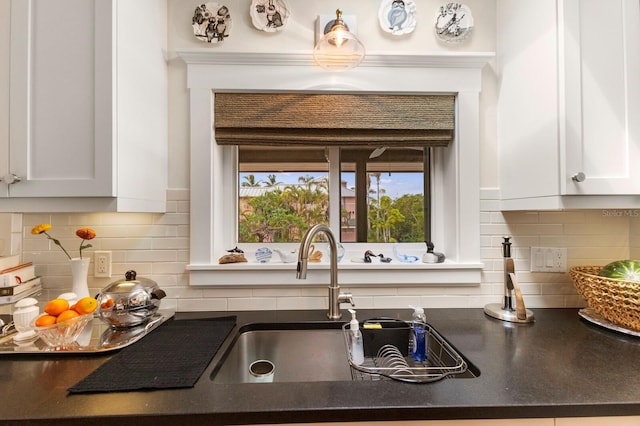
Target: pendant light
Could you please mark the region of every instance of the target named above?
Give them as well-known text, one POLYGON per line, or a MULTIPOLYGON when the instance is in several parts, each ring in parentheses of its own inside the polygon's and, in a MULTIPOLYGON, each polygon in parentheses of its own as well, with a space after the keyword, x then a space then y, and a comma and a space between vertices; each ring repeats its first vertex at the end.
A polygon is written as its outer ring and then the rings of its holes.
POLYGON ((363 45, 359 40, 348 28, 342 18, 342 10, 336 9, 336 19, 328 23, 325 28, 324 34, 318 41, 313 52, 313 58, 318 65, 326 69, 334 71, 344 71, 355 67, 359 65, 365 55, 365 49, 363 45))

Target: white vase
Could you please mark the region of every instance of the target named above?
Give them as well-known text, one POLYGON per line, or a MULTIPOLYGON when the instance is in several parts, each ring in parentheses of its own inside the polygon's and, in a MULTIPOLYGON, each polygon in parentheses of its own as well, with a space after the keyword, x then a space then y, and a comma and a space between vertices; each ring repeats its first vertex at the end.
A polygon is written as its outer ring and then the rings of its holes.
POLYGON ((72 292, 76 294, 79 299, 90 296, 87 280, 90 258, 72 258, 70 261, 72 277, 72 292))

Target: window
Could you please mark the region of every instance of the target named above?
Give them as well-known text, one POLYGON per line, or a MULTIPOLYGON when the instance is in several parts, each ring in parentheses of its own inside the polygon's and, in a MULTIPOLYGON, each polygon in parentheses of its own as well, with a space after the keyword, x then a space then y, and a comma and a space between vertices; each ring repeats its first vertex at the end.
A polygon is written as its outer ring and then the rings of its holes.
MULTIPOLYGON (((447 52, 443 54, 410 55, 396 54, 370 54, 359 68, 349 73, 326 73, 316 67, 306 53, 255 53, 182 50, 176 53, 187 63, 187 84, 189 91, 191 219, 189 281, 192 286, 248 286, 252 288, 263 286, 327 286, 328 265, 312 265, 304 283, 295 279, 295 264, 259 265, 254 262, 228 265, 218 265, 218 258, 237 241, 237 230, 229 224, 236 222, 238 208, 236 198, 238 184, 236 147, 221 145, 225 129, 220 129, 216 116, 219 105, 218 93, 232 93, 351 94, 389 96, 400 94, 411 95, 455 95, 455 137, 446 148, 433 148, 431 155, 431 220, 432 238, 438 249, 447 255, 447 264, 430 265, 419 263, 410 265, 393 263, 373 268, 369 265, 340 263, 339 281, 343 286, 454 285, 479 285, 482 266, 480 259, 480 206, 479 174, 480 100, 482 69, 495 54, 484 52, 447 52), (255 74, 256 65, 264 65, 265 72, 255 74)), ((240 145, 241 132, 227 132, 229 145, 240 145)), ((330 212, 331 229, 340 229, 340 223, 333 223, 341 215, 330 212)), ((359 250, 373 243, 349 243, 359 250)), ((271 131, 264 131, 265 140, 277 138, 271 131)), ((364 115, 375 109, 375 102, 371 108, 356 110, 364 115)), ((266 103, 274 111, 279 111, 270 98, 266 103)), ((405 122, 404 115, 401 120, 388 120, 384 122, 405 122)), ((416 244, 417 250, 425 250, 423 244, 416 244)), ((244 123, 251 123, 254 117, 250 115, 244 123)), ((331 167, 330 176, 340 171, 331 167)), ((295 249, 296 243, 283 243, 295 249)), ((228 108, 231 112, 245 109, 228 108)))
POLYGON ((298 242, 307 229, 318 223, 329 223, 330 204, 338 204, 339 208, 340 241, 384 243, 405 242, 423 242, 430 239, 429 206, 429 149, 410 147, 348 148, 298 147, 293 146, 285 147, 240 146, 238 154, 238 228, 237 242, 242 243, 275 243, 298 242), (334 179, 329 178, 331 165, 327 153, 331 150, 339 152, 340 170, 334 179), (330 196, 329 186, 339 187, 334 198, 330 196))

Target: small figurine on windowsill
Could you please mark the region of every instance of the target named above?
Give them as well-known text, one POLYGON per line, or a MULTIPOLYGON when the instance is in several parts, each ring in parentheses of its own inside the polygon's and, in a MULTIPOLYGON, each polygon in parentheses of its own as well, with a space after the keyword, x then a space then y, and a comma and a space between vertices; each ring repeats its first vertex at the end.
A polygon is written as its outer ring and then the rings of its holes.
POLYGON ((298 257, 297 250, 298 249, 296 249, 292 251, 286 251, 275 248, 273 251, 278 254, 282 263, 289 263, 296 262, 298 257))
POLYGON ((218 259, 220 264, 238 263, 247 262, 247 260, 244 255, 245 254, 239 253, 232 253, 224 255, 218 259))
POLYGON ((430 241, 425 241, 427 248, 427 252, 423 256, 423 263, 443 263, 445 260, 445 256, 444 253, 434 252, 434 244, 430 241))
POLYGON ((229 254, 224 255, 219 258, 219 264, 239 263, 244 262, 248 262, 244 255, 244 251, 236 246, 232 249, 226 250, 229 254))
POLYGON ((308 256, 308 261, 311 262, 320 262, 322 259, 323 255, 322 251, 318 250, 316 250, 315 245, 311 244, 310 247, 310 252, 308 256))

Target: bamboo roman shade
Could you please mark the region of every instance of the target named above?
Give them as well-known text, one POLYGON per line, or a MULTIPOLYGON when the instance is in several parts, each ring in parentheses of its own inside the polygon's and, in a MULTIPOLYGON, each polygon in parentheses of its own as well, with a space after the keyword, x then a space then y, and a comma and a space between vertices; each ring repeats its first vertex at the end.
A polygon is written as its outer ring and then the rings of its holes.
POLYGON ((327 94, 215 93, 215 140, 222 145, 284 145, 299 144, 328 146, 332 145, 447 146, 454 137, 454 107, 455 97, 451 95, 427 95, 327 94))

